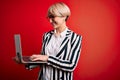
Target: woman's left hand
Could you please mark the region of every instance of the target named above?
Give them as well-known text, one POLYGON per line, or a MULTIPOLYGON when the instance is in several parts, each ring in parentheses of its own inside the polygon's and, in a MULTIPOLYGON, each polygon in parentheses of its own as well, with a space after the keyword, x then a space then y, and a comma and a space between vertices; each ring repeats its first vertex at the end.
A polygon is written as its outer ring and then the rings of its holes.
POLYGON ((29 58, 33 61, 40 61, 38 60, 47 61, 48 60, 48 56, 46 55, 33 55, 29 58))

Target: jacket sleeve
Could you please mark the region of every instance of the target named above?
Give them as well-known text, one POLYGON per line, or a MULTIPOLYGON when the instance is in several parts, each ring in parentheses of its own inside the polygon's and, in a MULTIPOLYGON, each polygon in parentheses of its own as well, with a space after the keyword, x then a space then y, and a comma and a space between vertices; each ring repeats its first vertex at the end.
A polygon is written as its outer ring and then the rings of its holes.
POLYGON ((50 65, 56 68, 66 71, 74 71, 75 68, 78 62, 80 56, 81 48, 81 44, 82 36, 78 36, 78 34, 74 39, 71 44, 71 49, 70 53, 69 60, 64 60, 60 59, 57 57, 53 56, 49 56, 48 61, 48 65, 50 65))

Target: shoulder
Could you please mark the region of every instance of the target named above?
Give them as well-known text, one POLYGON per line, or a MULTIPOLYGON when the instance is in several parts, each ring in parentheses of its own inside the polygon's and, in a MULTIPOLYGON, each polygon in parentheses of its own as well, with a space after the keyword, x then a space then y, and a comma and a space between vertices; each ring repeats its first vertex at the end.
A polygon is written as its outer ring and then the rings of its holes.
POLYGON ((46 38, 49 34, 50 35, 54 33, 54 30, 50 30, 50 31, 44 33, 44 35, 46 38))
POLYGON ((82 35, 75 32, 71 30, 70 29, 71 35, 71 37, 80 37, 78 38, 82 39, 82 35))

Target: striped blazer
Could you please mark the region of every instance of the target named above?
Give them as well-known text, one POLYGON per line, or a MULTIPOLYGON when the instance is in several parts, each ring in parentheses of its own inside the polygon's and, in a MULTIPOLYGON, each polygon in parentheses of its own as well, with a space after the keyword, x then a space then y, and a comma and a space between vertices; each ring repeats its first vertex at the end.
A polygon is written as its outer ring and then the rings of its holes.
MULTIPOLYGON (((62 42, 59 48, 59 50, 56 56, 49 56, 48 61, 48 63, 43 65, 42 66, 40 70, 41 70, 39 74, 38 80, 43 80, 42 77, 43 75, 46 71, 46 69, 48 66, 52 68, 51 75, 51 79, 49 80, 73 80, 73 72, 75 68, 77 65, 80 55, 81 48, 81 44, 82 36, 77 34, 72 31, 68 29, 66 35, 66 36, 62 42)), ((42 54, 45 55, 46 55, 45 51, 46 47, 48 44, 54 32, 53 30, 51 31, 50 31, 44 34, 43 38, 42 49, 42 54)))

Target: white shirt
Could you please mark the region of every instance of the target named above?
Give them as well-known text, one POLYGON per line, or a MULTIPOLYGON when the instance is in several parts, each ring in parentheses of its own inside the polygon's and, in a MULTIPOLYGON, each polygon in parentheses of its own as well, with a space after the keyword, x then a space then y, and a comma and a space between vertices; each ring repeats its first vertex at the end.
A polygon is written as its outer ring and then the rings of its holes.
MULTIPOLYGON (((62 42, 66 35, 68 28, 66 28, 63 32, 59 33, 61 34, 56 36, 56 30, 54 30, 54 34, 52 36, 50 41, 47 46, 45 50, 45 54, 46 52, 49 57, 49 55, 56 56, 57 55, 59 48, 62 42)), ((51 72, 51 67, 47 67, 46 72, 47 73, 42 75, 44 75, 44 79, 46 80, 50 80, 51 72)))

